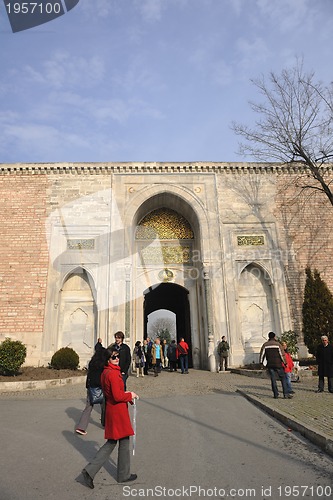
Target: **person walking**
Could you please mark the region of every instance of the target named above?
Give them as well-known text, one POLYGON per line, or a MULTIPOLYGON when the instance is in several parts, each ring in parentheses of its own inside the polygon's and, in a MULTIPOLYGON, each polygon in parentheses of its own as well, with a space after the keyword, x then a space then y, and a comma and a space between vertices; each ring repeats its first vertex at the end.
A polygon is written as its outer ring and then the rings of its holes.
POLYGON ((117 346, 119 354, 119 364, 124 383, 124 387, 126 391, 126 384, 128 376, 129 369, 131 364, 131 353, 130 349, 128 345, 124 343, 124 333, 121 331, 119 331, 114 334, 115 342, 117 346))
POLYGON ((163 354, 164 359, 163 363, 163 367, 164 369, 168 368, 168 356, 167 351, 168 353, 168 346, 166 338, 165 340, 164 338, 162 342, 163 354))
POLYGON ((268 336, 269 340, 262 345, 259 357, 259 361, 262 366, 265 358, 267 362, 267 368, 270 376, 272 389, 275 400, 279 395, 277 384, 277 378, 279 379, 282 385, 283 393, 284 397, 289 399, 293 397, 288 391, 285 373, 283 365, 285 365, 286 361, 284 353, 282 347, 275 337, 275 332, 269 332, 268 336))
POLYGON ((229 343, 228 345, 228 343, 225 336, 222 336, 221 342, 219 343, 218 348, 217 350, 219 355, 220 361, 220 372, 225 371, 227 371, 228 367, 229 343))
POLYGON ((95 351, 99 350, 103 350, 104 348, 102 344, 102 340, 103 339, 99 338, 98 337, 97 342, 95 345, 95 351))
POLYGON ((180 361, 181 373, 184 374, 188 374, 188 355, 189 347, 187 343, 185 342, 184 337, 181 337, 180 341, 177 345, 177 354, 178 358, 180 361))
POLYGON ((149 336, 148 338, 147 336, 147 352, 148 358, 147 356, 148 369, 152 369, 152 349, 153 343, 149 336))
POLYGON ((169 368, 170 372, 177 371, 177 348, 176 341, 173 339, 168 347, 168 351, 167 354, 169 361, 169 368))
POLYGON ((328 385, 328 391, 333 394, 333 346, 329 343, 328 336, 324 335, 321 338, 321 343, 318 347, 316 353, 316 357, 318 364, 318 378, 319 376, 318 385, 318 389, 316 392, 320 393, 324 391, 324 378, 327 377, 328 385))
POLYGON ((164 356, 163 355, 163 348, 161 344, 160 343, 160 339, 157 337, 154 342, 151 352, 152 356, 152 363, 154 370, 154 377, 157 377, 160 372, 161 372, 161 368, 163 365, 164 356))
POLYGON ((105 439, 107 440, 104 444, 98 451, 93 459, 85 467, 82 471, 83 478, 85 483, 89 488, 93 489, 94 485, 93 481, 97 473, 109 458, 118 442, 117 478, 117 483, 123 483, 133 481, 137 479, 137 475, 130 472, 130 460, 129 437, 134 435, 128 410, 128 403, 139 398, 137 394, 133 392, 124 391, 124 384, 119 363, 120 355, 118 346, 115 345, 108 348, 106 359, 106 365, 102 374, 101 379, 102 388, 105 396, 106 406, 105 431, 105 439))
POLYGON ((134 348, 133 352, 133 356, 135 364, 136 370, 136 377, 139 378, 139 376, 145 377, 144 376, 144 370, 145 362, 144 351, 142 347, 141 346, 141 341, 137 341, 134 348))
MULTIPOLYGON (((101 376, 103 372, 105 364, 106 356, 106 348, 98 348, 95 352, 90 361, 88 365, 88 370, 86 380, 87 397, 86 401, 86 405, 82 413, 79 421, 75 429, 76 434, 85 435, 87 434, 86 429, 87 429, 90 417, 94 404, 90 402, 89 392, 89 388, 101 388, 101 376)), ((102 416, 101 417, 101 421, 103 421, 104 404, 100 402, 102 416)))
POLYGON ((281 344, 284 351, 285 358, 286 360, 286 364, 284 365, 284 369, 285 373, 287 386, 289 395, 290 394, 294 394, 294 393, 291 382, 291 375, 294 367, 294 363, 291 356, 288 351, 287 344, 286 342, 282 342, 281 344))

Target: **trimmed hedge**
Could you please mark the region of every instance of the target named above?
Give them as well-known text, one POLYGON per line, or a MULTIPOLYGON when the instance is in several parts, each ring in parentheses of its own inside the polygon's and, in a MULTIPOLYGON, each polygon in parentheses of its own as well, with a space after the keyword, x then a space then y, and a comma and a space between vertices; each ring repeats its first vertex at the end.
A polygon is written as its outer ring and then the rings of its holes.
POLYGON ((63 369, 76 370, 79 365, 79 356, 72 348, 66 347, 58 350, 53 355, 50 363, 51 367, 58 370, 63 369))
POLYGON ((20 341, 15 341, 7 338, 0 344, 0 373, 3 375, 7 375, 9 376, 16 375, 24 362, 26 357, 26 346, 20 341))

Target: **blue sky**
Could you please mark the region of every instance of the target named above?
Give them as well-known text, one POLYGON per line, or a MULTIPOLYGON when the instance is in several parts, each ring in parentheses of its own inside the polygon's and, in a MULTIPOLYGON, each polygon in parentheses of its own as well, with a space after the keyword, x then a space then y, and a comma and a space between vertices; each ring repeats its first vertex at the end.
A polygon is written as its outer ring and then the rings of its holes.
POLYGON ((247 101, 259 98, 249 79, 294 65, 296 56, 304 57, 305 69, 315 71, 317 78, 326 83, 332 81, 332 51, 333 0, 80 0, 79 4, 64 16, 41 26, 13 34, 2 1, 0 5, 0 163, 22 162, 161 161, 189 162, 194 161, 246 161, 236 153, 238 140, 230 128, 232 120, 250 124, 255 120, 247 101))

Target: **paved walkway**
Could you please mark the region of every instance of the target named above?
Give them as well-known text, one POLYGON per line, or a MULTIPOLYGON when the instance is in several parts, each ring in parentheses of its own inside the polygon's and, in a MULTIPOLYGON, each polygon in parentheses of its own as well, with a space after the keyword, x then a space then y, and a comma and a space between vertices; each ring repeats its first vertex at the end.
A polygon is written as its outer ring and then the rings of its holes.
MULTIPOLYGON (((297 431, 330 455, 333 456, 333 394, 328 393, 326 387, 324 393, 317 394, 317 377, 305 378, 293 385, 295 392, 293 399, 273 398, 269 379, 249 376, 229 372, 216 374, 205 371, 190 370, 190 374, 182 376, 178 373, 169 373, 163 372, 159 377, 155 378, 151 375, 138 379, 132 375, 128 381, 128 389, 137 392, 142 398, 148 398, 164 396, 168 397, 185 394, 190 395, 200 395, 210 393, 228 393, 237 392, 287 426, 290 431, 297 431)), ((65 399, 85 397, 85 377, 76 377, 60 381, 44 381, 31 383, 15 382, 12 387, 0 383, 0 399, 65 399)))

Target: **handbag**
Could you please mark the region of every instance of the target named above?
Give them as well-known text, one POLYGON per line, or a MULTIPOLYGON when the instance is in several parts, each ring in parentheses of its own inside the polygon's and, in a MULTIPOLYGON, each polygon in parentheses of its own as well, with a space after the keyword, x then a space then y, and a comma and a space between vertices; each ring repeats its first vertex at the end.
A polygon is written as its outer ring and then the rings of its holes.
POLYGON ((92 405, 96 404, 100 404, 103 402, 104 398, 103 392, 101 387, 88 387, 88 393, 91 406, 92 405))

